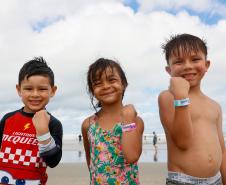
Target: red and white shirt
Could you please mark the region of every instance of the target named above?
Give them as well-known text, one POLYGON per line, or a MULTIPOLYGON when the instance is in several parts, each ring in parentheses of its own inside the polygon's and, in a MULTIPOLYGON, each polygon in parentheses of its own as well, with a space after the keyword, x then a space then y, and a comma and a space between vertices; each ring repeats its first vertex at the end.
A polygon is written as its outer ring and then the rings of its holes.
POLYGON ((47 179, 46 168, 47 166, 42 157, 40 157, 38 143, 36 136, 36 131, 33 125, 32 120, 32 116, 20 111, 15 111, 11 116, 7 117, 4 121, 4 129, 2 135, 0 154, 0 183, 5 180, 9 184, 16 184, 15 182, 18 180, 26 181, 25 185, 37 184, 35 185, 41 184, 45 184, 47 179))

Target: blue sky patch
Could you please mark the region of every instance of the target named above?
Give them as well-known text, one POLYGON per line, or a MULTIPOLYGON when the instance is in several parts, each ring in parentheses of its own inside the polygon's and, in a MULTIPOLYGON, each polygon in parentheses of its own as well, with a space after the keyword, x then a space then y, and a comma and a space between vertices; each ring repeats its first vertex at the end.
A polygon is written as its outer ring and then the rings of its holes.
POLYGON ((136 13, 138 11, 139 7, 139 3, 135 0, 123 0, 123 4, 126 6, 128 6, 132 9, 134 9, 132 10, 136 13))
POLYGON ((64 16, 57 16, 55 17, 47 17, 41 20, 37 21, 36 22, 32 24, 32 29, 36 32, 40 33, 43 29, 49 26, 54 24, 55 23, 64 19, 64 16))
POLYGON ((187 10, 187 11, 190 15, 194 15, 199 17, 203 23, 204 21, 204 23, 209 25, 216 24, 220 19, 224 19, 223 18, 221 15, 217 14, 213 14, 210 12, 202 12, 198 13, 194 11, 190 10, 187 10))
POLYGON ((193 10, 186 8, 182 8, 178 10, 172 10, 166 11, 169 13, 175 15, 181 11, 185 11, 190 15, 194 16, 198 16, 203 23, 210 25, 217 24, 218 21, 224 18, 224 17, 218 14, 213 14, 210 12, 197 12, 193 10))
POLYGON ((226 0, 217 0, 220 2, 224 4, 226 4, 226 0))
POLYGON ((163 89, 152 87, 148 87, 144 89, 144 91, 145 93, 154 95, 155 94, 159 94, 162 90, 163 89))

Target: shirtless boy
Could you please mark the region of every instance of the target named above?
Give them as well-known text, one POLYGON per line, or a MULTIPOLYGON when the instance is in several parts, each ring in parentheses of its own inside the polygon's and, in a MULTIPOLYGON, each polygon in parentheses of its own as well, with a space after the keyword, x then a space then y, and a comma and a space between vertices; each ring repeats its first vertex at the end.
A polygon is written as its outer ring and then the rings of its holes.
POLYGON ((160 93, 159 98, 159 104, 160 118, 165 131, 167 141, 168 153, 168 176, 166 180, 166 185, 180 185, 184 184, 188 185, 193 184, 202 184, 221 185, 222 181, 226 185, 226 175, 224 153, 225 147, 222 129, 222 114, 220 105, 202 92, 201 87, 201 81, 210 66, 210 62, 207 58, 207 47, 205 41, 193 35, 185 34, 180 34, 171 37, 163 47, 167 63, 166 70, 171 77, 170 80, 169 89, 160 93))

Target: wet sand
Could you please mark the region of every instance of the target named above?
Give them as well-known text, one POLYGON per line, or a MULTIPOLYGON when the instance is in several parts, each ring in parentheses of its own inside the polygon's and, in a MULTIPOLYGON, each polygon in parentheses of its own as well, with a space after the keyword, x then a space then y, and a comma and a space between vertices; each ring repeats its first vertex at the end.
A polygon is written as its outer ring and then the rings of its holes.
MULTIPOLYGON (((48 175, 49 177, 47 185, 89 185, 89 174, 88 169, 85 163, 60 163, 58 166, 52 169, 48 167, 48 175)), ((139 170, 140 176, 140 184, 143 185, 163 185, 165 182, 165 178, 167 171, 166 163, 140 163, 139 166, 140 172, 139 170)))

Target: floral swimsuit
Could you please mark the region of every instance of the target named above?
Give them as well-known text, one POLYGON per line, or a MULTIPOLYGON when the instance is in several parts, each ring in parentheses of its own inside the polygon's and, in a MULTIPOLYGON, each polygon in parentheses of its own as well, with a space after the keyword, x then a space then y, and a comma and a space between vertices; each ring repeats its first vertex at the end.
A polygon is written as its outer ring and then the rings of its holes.
POLYGON ((122 151, 122 143, 121 145, 122 132, 121 123, 116 124, 112 130, 103 130, 95 120, 95 117, 90 123, 88 131, 88 136, 90 147, 90 164, 89 168, 90 172, 90 184, 93 185, 139 185, 138 168, 137 163, 131 164, 127 163, 124 158, 122 151))

